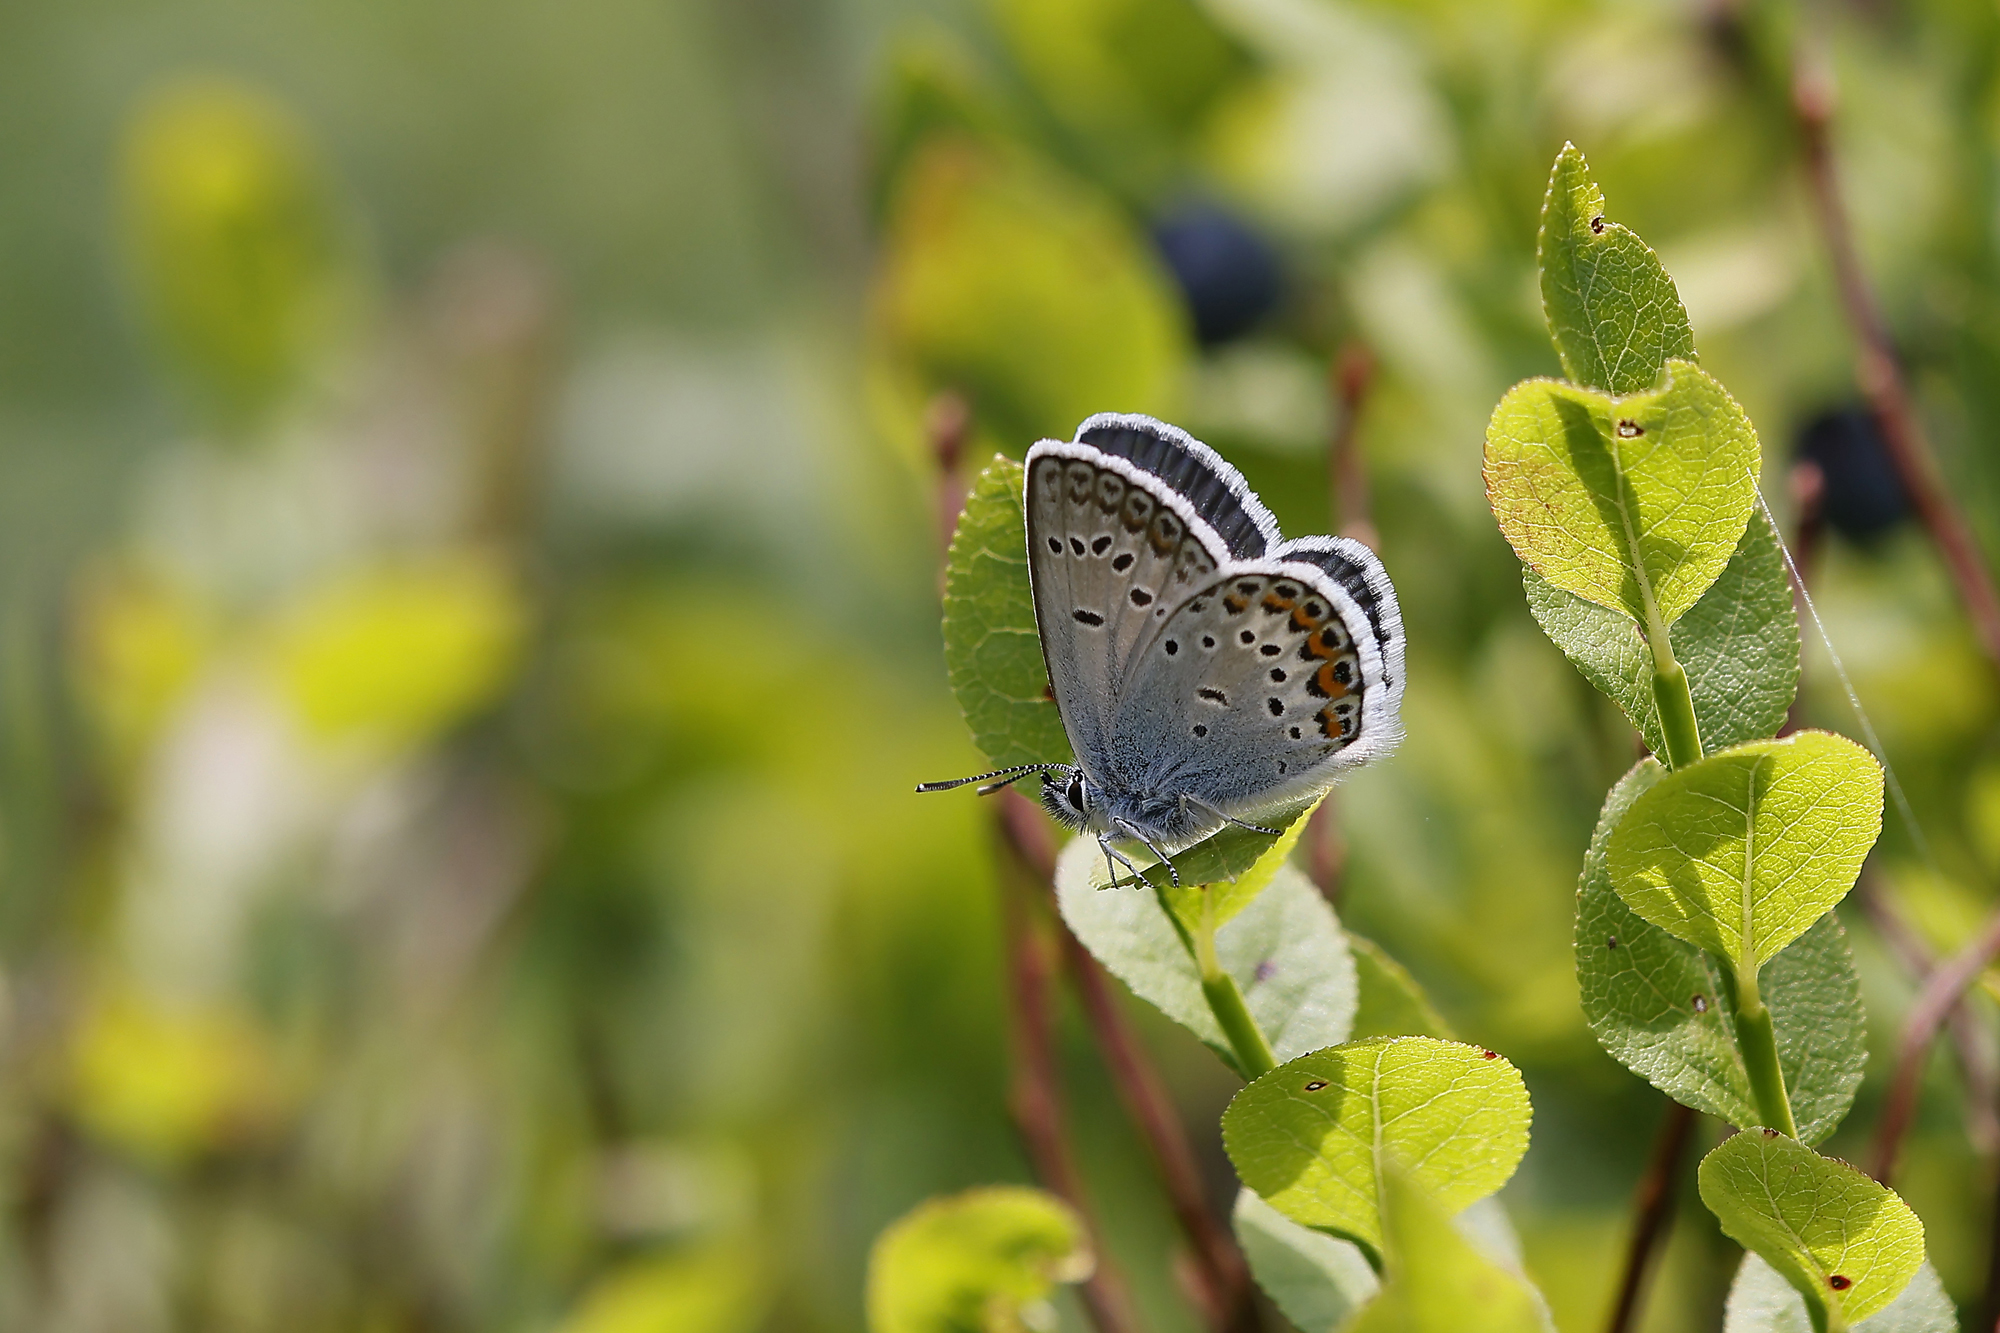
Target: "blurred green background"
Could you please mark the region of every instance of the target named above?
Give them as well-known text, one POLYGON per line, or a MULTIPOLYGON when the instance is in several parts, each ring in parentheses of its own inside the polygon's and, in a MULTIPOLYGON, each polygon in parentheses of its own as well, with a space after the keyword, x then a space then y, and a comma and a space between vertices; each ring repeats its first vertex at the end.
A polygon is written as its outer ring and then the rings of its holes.
MULTIPOLYGON (((937 629, 938 479, 927 435, 945 402, 971 409, 970 463, 1115 409, 1181 422, 1237 462, 1292 534, 1328 530, 1329 366, 1371 367, 1357 420, 1376 526, 1410 626, 1407 744, 1342 788, 1345 918, 1410 966, 1461 1034, 1513 1057, 1535 1097, 1535 1146, 1505 1198, 1564 1333, 1601 1325, 1661 1097, 1600 1053, 1578 1013, 1569 947, 1574 880, 1599 800, 1635 754, 1631 732, 1533 627, 1478 477, 1484 418, 1514 379, 1557 370, 1536 305, 1533 238, 1548 164, 1565 138, 1584 147, 1617 216, 1659 247, 1688 304, 1702 356, 1762 429, 1767 493, 1789 532, 1791 457, 1815 420, 1833 527, 1812 568, 1828 626, 1919 816, 1921 838, 1893 817, 1865 890, 1933 953, 1959 945, 2000 894, 2000 696, 1930 549, 1907 522, 1853 402, 1851 350, 1804 194, 1786 94, 1795 50, 1826 61, 1839 80, 1838 148, 1861 239, 1953 486, 1990 552, 2000 537, 2000 13, 1989 0, 1483 0, 591 0, 82 3, 0 7, 0 1328, 57 1332, 537 1330, 598 1333, 858 1331, 866 1249, 879 1228, 929 1194, 1027 1175, 1008 1122, 991 828, 976 801, 909 791, 979 766, 946 690, 937 629)), ((1985 1283, 1995 1169, 1991 1002, 1978 998, 1970 1074, 1940 1054, 1900 1179, 1953 1296, 1972 1309, 1985 1283)), ((1168 1213, 1088 1042, 1065 1017, 1074 1129, 1094 1202, 1152 1331, 1192 1333, 1168 1213)), ((1643 1327, 1713 1330, 1736 1253, 1691 1198, 1680 1213, 1643 1327)), ((1231 1186, 1214 1127, 1233 1080, 1191 1037, 1132 1005, 1225 1199, 1231 1186)), ((1912 981, 1895 948, 1848 905, 1878 1050, 1837 1154, 1859 1155, 1912 981)), ((1809 631, 1804 718, 1854 733, 1853 717, 1809 631)))

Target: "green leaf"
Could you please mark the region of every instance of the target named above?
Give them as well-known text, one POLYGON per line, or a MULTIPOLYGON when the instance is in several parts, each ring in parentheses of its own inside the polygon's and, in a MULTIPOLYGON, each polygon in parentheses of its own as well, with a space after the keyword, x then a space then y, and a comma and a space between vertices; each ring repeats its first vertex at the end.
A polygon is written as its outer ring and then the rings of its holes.
POLYGON ((1351 1036, 1354 1040, 1380 1036, 1420 1035, 1451 1039, 1454 1034, 1409 972, 1371 940, 1349 933, 1347 937, 1356 972, 1358 999, 1351 1036))
POLYGON ((1448 1209, 1460 1209, 1500 1188, 1526 1151, 1530 1110, 1526 1090, 1515 1067, 1489 1050, 1425 1037, 1375 1038, 1317 1051, 1285 1063, 1240 1090, 1222 1117, 1224 1145, 1243 1182, 1292 1220, 1348 1237, 1379 1255, 1384 1244, 1381 1172, 1385 1163, 1397 1162, 1448 1209))
POLYGON ((1654 252, 1634 232, 1605 218, 1605 201, 1580 150, 1566 143, 1553 166, 1543 209, 1539 241, 1540 284, 1546 321, 1567 375, 1576 383, 1616 394, 1631 394, 1653 387, 1669 359, 1692 361, 1697 356, 1688 317, 1674 284, 1654 252))
POLYGON ((1258 896, 1288 859, 1319 803, 1315 801, 1282 824, 1283 832, 1273 837, 1231 825, 1172 858, 1181 883, 1176 887, 1164 866, 1150 865, 1141 873, 1159 892, 1186 930, 1193 931, 1202 918, 1205 897, 1215 925, 1224 924, 1258 896))
MULTIPOLYGON (((1286 1059, 1346 1040, 1355 1009, 1355 972, 1341 927, 1331 907, 1302 873, 1287 865, 1275 875, 1268 889, 1216 933, 1217 959, 1238 984, 1250 1012, 1278 1058, 1286 1059)), ((1078 838, 1065 847, 1057 868, 1058 909, 1071 930, 1092 954, 1135 993, 1190 1030, 1240 1074, 1235 1057, 1202 992, 1199 971, 1185 941, 1152 889, 1104 888, 1102 854, 1092 839, 1078 838)))
POLYGON ((868 1320, 871 1333, 1015 1333, 1044 1326, 1041 1307, 1056 1284, 1083 1280, 1094 1266, 1081 1222, 1067 1205, 1043 1191, 1022 1187, 986 1187, 928 1201, 884 1230, 871 1252, 868 1281, 868 1320))
POLYGON ((590 1284, 566 1318, 556 1328, 556 1333, 647 1333, 669 1328, 681 1333, 749 1333, 762 1324, 771 1303, 772 1278, 757 1247, 743 1240, 707 1244, 690 1250, 636 1257, 618 1264, 590 1284))
POLYGON ((1348 1333, 1547 1333, 1553 1328, 1541 1299, 1521 1276, 1493 1260, 1463 1234, 1432 1191, 1426 1190, 1408 1171, 1392 1160, 1384 1171, 1383 1191, 1387 1270, 1382 1290, 1349 1327, 1348 1333))
POLYGON ((995 767, 1038 762, 1066 762, 1072 757, 1059 713, 1048 691, 1048 678, 1036 626, 1027 571, 1023 471, 1020 463, 998 456, 975 480, 948 554, 944 608, 944 648, 950 683, 976 743, 995 767))
POLYGON ((362 284, 332 181, 304 132, 285 108, 242 84, 202 77, 176 83, 145 101, 127 134, 122 163, 123 231, 151 328, 215 424, 232 433, 255 427, 303 383, 315 363, 333 352, 359 309, 362 284))
MULTIPOLYGON (((1773 735, 1784 723, 1798 685, 1800 641, 1790 584, 1777 537, 1768 519, 1756 512, 1719 578, 1668 633, 1675 656, 1687 673, 1702 741, 1710 751, 1773 735)), ((1593 685, 1616 702, 1655 753, 1666 753, 1653 687, 1653 660, 1639 625, 1627 614, 1594 604, 1550 584, 1530 567, 1522 569, 1528 606, 1543 629, 1593 685)))
POLYGON ((1380 1281, 1363 1252, 1353 1243, 1304 1226, 1284 1216, 1247 1188, 1239 1190, 1232 1218, 1234 1230, 1254 1279, 1293 1326, 1305 1333, 1332 1333, 1379 1291, 1380 1281))
POLYGON ((1517 555, 1553 585, 1650 625, 1649 602, 1656 603, 1662 623, 1672 625, 1714 583, 1738 545, 1755 502, 1760 447, 1747 416, 1718 383, 1690 362, 1674 361, 1663 389, 1619 399, 1554 380, 1524 380, 1503 397, 1488 426, 1484 473, 1491 507, 1517 555))
POLYGON ((1817 1331, 1847 1326, 1887 1306, 1908 1284, 1925 1259, 1923 1225, 1896 1194, 1846 1163, 1824 1157, 1772 1129, 1736 1133, 1702 1161, 1698 1175, 1700 1195, 1732 1239, 1760 1255, 1804 1296, 1817 1331))
POLYGON ((1068 437, 1080 420, 1107 407, 1171 418, 1192 342, 1184 302, 1137 222, 1090 184, 1031 158, 1024 151, 945 133, 913 150, 892 190, 871 309, 877 366, 890 376, 907 413, 913 416, 940 389, 967 396, 984 437, 1024 448, 1039 437, 1068 437))
POLYGON ((1667 774, 1636 799, 1606 842, 1606 859, 1613 887, 1639 916, 1738 967, 1759 967, 1803 933, 1848 893, 1880 829, 1883 783, 1880 766, 1869 752, 1844 737, 1808 730, 1782 739, 1746 743, 1667 774))
MULTIPOLYGON (((1811 1333, 1812 1323, 1802 1296, 1775 1270, 1755 1253, 1746 1253, 1728 1295, 1723 1333, 1811 1333)), ((1934 1268, 1926 1261, 1903 1291, 1889 1305, 1854 1325, 1854 1333, 1959 1333, 1958 1315, 1934 1268)))
MULTIPOLYGON (((1605 843, 1629 806, 1667 771, 1648 758, 1637 765, 1611 790, 1592 840, 1579 886, 1575 949, 1581 1002, 1592 1031, 1608 1053, 1673 1098, 1739 1127, 1757 1124, 1760 1118, 1726 999, 1732 980, 1716 957, 1640 918, 1613 890, 1605 861, 1605 843)), ((1866 1064, 1866 1030, 1858 977, 1838 918, 1830 912, 1769 963, 1760 981, 1761 997, 1771 1012, 1781 1067, 1802 1141, 1815 1144, 1831 1134, 1852 1104, 1866 1064)))

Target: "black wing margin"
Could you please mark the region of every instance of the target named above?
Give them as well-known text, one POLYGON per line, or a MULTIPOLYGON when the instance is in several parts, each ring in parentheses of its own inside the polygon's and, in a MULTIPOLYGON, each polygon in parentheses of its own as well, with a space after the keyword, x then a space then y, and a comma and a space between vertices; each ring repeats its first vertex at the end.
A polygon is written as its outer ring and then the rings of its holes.
POLYGON ((1176 428, 1143 415, 1100 414, 1087 419, 1079 428, 1074 441, 1123 459, 1159 479, 1188 502, 1195 512, 1215 530, 1235 560, 1248 560, 1266 555, 1279 541, 1278 527, 1272 515, 1250 490, 1240 473, 1211 449, 1176 428))
POLYGON ((1309 564, 1323 571, 1353 597, 1367 618, 1382 649, 1386 683, 1393 686, 1399 681, 1402 667, 1403 628, 1396 596, 1384 569, 1371 550, 1352 539, 1332 537, 1305 537, 1286 544, 1271 553, 1273 558, 1309 564))

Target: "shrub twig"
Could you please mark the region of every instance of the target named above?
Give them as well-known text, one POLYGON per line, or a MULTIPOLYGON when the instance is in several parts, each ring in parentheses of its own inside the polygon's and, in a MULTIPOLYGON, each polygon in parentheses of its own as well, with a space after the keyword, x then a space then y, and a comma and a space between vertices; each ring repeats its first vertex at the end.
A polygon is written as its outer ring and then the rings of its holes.
POLYGON ((1996 911, 1959 951, 1930 971, 1909 1011, 1899 1040, 1897 1061, 1877 1127, 1873 1150, 1871 1174, 1881 1183, 1889 1183, 1901 1141, 1913 1117, 1924 1065, 1938 1031, 1963 994, 2000 952, 2000 911, 1996 911))
MULTIPOLYGON (((1152 1156, 1171 1209, 1191 1248, 1199 1288, 1195 1294, 1211 1325, 1227 1333, 1258 1333, 1262 1326, 1243 1255, 1211 1210, 1192 1145, 1162 1080, 1124 1018, 1102 966, 1065 926, 1058 922, 1058 939, 1088 1027, 1100 1050, 1120 1099, 1152 1156)), ((1047 821, 1027 798, 1011 790, 1001 794, 1000 824, 1013 850, 1053 891, 1056 845, 1047 821)))
POLYGON ((1607 1327, 1607 1333, 1626 1333, 1633 1326, 1651 1257, 1667 1235, 1696 1112, 1683 1103, 1670 1099, 1657 1134, 1651 1157, 1634 1193, 1634 1223, 1615 1303, 1607 1327))
POLYGON ((1840 185, 1829 132, 1835 99, 1829 74, 1802 61, 1795 77, 1792 98, 1812 204, 1831 258, 1841 303, 1857 343, 1857 382, 1879 425, 1887 453, 1916 512, 1944 560, 1986 655, 2000 668, 2000 595, 1966 518, 1951 498, 1925 434, 1878 300, 1862 266, 1840 185))
MULTIPOLYGON (((1013 1070, 1008 1105, 1038 1181, 1076 1210, 1089 1236, 1097 1263, 1080 1288, 1081 1301, 1098 1333, 1136 1333, 1139 1327, 1123 1277, 1108 1255, 1099 1226, 1089 1206, 1066 1133, 1055 1037, 1054 986, 1058 961, 1034 918, 1038 897, 1023 882, 1034 872, 1017 856, 1012 857, 1016 873, 1003 873, 1002 912, 1007 961, 1008 1021, 1013 1070)), ((1005 819, 995 819, 1003 841, 1007 843, 1005 819)))

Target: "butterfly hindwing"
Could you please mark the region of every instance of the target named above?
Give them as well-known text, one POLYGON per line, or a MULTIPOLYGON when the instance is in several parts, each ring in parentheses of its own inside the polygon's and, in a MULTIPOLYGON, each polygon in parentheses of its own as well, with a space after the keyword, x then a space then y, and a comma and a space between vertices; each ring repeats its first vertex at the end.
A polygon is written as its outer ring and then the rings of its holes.
POLYGON ((1394 743, 1394 689, 1384 673, 1385 655, 1372 623, 1356 601, 1316 565, 1277 560, 1230 567, 1168 617, 1161 634, 1132 668, 1112 723, 1119 781, 1138 791, 1175 790, 1228 815, 1246 817, 1325 790, 1336 773, 1394 743))

